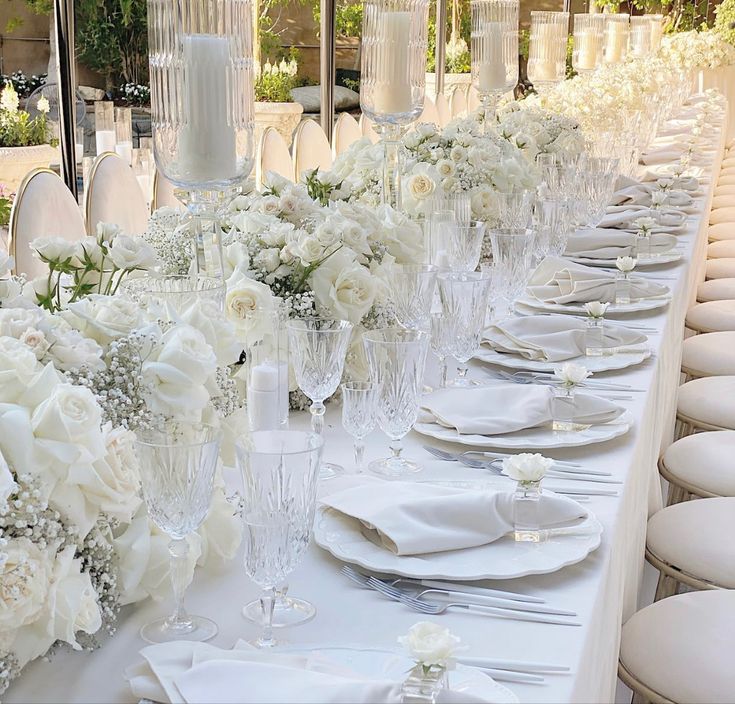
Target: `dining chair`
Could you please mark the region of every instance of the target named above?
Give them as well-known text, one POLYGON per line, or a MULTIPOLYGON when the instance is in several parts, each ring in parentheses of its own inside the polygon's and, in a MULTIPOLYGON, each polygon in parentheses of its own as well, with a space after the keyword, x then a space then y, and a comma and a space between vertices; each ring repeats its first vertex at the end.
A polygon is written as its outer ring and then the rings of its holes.
POLYGON ((710 242, 735 239, 735 223, 719 223, 714 225, 710 225, 708 228, 708 238, 710 242))
POLYGON ((441 128, 445 127, 452 119, 449 102, 444 94, 440 93, 436 97, 435 103, 437 111, 439 123, 438 123, 441 128))
POLYGON ((174 185, 162 174, 156 168, 154 172, 152 189, 151 212, 163 207, 171 207, 182 211, 185 210, 184 204, 176 197, 174 185))
POLYGON ((425 96, 424 101, 424 108, 422 113, 416 123, 431 123, 437 125, 439 124, 439 115, 435 103, 429 96, 425 96))
POLYGON ((618 671, 619 677, 635 694, 634 701, 661 704, 700 702, 723 704, 730 702, 735 691, 735 670, 732 666, 732 654, 735 650, 735 591, 718 589, 686 593, 661 600, 635 613, 622 627, 618 671))
POLYGON ((677 401, 676 419, 677 423, 676 434, 677 439, 703 430, 735 430, 735 376, 713 376, 699 378, 686 382, 679 387, 677 401))
POLYGON ((731 205, 723 207, 714 208, 710 211, 709 218, 709 224, 712 225, 726 223, 735 225, 735 206, 731 205))
POLYGON ((314 120, 306 119, 301 122, 295 131, 292 153, 296 179, 298 181, 306 171, 317 169, 321 171, 330 171, 333 162, 330 144, 320 124, 314 120))
POLYGON ((273 172, 289 180, 294 182, 294 170, 292 158, 285 141, 274 127, 266 127, 261 136, 258 146, 256 162, 256 181, 258 186, 262 186, 267 172, 273 172))
MULTIPOLYGON (((684 327, 696 333, 705 333, 725 331, 735 331, 735 300, 716 300, 696 304, 687 311, 684 327)), ((728 281, 724 279, 718 281, 728 281)))
POLYGON ((481 101, 477 90, 474 85, 470 85, 467 92, 467 105, 468 113, 473 113, 477 111, 481 106, 481 101))
POLYGON ((686 376, 686 380, 697 378, 715 376, 735 376, 735 355, 733 351, 735 347, 735 331, 719 331, 694 335, 683 340, 682 349, 681 370, 686 376))
POLYGON ((464 91, 459 87, 454 90, 449 101, 452 119, 462 118, 467 116, 467 102, 464 91))
POLYGON ((735 278, 735 258, 718 258, 707 260, 705 267, 705 279, 731 278, 735 278))
POLYGON ((350 114, 346 112, 342 112, 337 119, 334 127, 332 143, 333 157, 335 158, 345 151, 355 142, 360 140, 363 136, 361 128, 357 120, 350 114))
POLYGON ((726 278, 722 279, 714 279, 702 282, 698 285, 696 297, 697 302, 706 302, 718 300, 735 300, 735 278, 726 278))
POLYGON ((48 168, 37 168, 26 175, 19 186, 12 208, 9 222, 8 253, 15 258, 14 273, 19 274, 26 274, 29 279, 48 274, 48 266, 36 258, 30 248, 30 242, 39 237, 61 237, 70 241, 76 241, 84 237, 86 233, 84 221, 78 203, 60 177, 48 168))
POLYGON ((735 240, 718 240, 709 243, 707 246, 706 256, 710 259, 725 258, 735 258, 735 240))
POLYGON ((112 223, 118 225, 123 233, 130 235, 139 235, 146 231, 148 222, 149 210, 146 199, 134 172, 128 163, 116 154, 111 152, 105 152, 97 157, 90 171, 89 182, 85 191, 84 206, 87 233, 91 235, 96 233, 98 223, 112 223))

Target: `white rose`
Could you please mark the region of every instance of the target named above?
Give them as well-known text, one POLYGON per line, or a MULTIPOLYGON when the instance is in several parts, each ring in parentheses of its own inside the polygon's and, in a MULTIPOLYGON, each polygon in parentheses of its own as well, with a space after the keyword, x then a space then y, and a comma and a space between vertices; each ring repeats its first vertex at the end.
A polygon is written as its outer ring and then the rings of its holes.
POLYGON ((298 241, 297 249, 298 255, 303 265, 307 266, 321 259, 325 256, 325 248, 316 237, 305 234, 298 241))
POLYGON ((97 294, 92 294, 78 301, 69 304, 67 310, 62 313, 63 319, 76 329, 103 346, 107 345, 113 340, 129 335, 133 330, 141 327, 145 321, 143 312, 138 304, 122 296, 108 296, 97 294))
POLYGON ((74 329, 55 331, 53 342, 48 351, 48 355, 59 370, 64 371, 78 370, 84 367, 95 370, 103 369, 105 365, 102 359, 103 350, 95 340, 84 336, 78 331, 74 329))
POLYGON ((5 278, 11 275, 13 269, 15 264, 14 258, 5 251, 0 250, 0 279, 5 278))
POLYGON ((260 340, 270 326, 264 327, 263 315, 256 315, 256 311, 262 310, 268 312, 274 309, 276 300, 269 287, 264 284, 249 278, 239 272, 235 272, 227 281, 227 292, 225 302, 225 311, 227 318, 234 326, 239 340, 247 347, 260 340))
POLYGON ((636 264, 636 259, 630 256, 624 256, 622 257, 617 257, 616 262, 616 267, 622 272, 626 273, 631 271, 635 268, 636 264))
POLYGON ((463 162, 467 160, 467 152, 466 148, 460 145, 456 145, 451 148, 450 154, 450 159, 455 163, 459 163, 463 162))
POLYGON ((315 237, 324 248, 328 248, 337 243, 340 239, 340 234, 332 222, 325 222, 317 227, 314 233, 315 237))
POLYGON ((259 210, 265 214, 276 215, 280 210, 279 199, 274 196, 270 195, 268 196, 264 196, 260 201, 259 206, 259 210))
POLYGON ((3 336, 0 340, 0 398, 5 403, 15 403, 20 398, 41 368, 32 350, 17 339, 3 336))
POLYGON ((443 159, 438 161, 436 165, 436 169, 442 177, 446 178, 454 176, 456 171, 456 167, 453 161, 447 159, 443 159))
POLYGON ((96 238, 88 236, 81 239, 75 246, 75 252, 74 256, 76 261, 80 266, 84 266, 86 262, 91 262, 95 267, 100 268, 104 265, 105 254, 102 249, 96 238))
POLYGON ((504 459, 502 464, 503 468, 503 473, 516 481, 523 482, 536 482, 542 480, 548 471, 554 463, 553 459, 547 458, 537 453, 521 453, 516 455, 512 455, 504 459))
POLYGON ((588 315, 593 318, 600 318, 604 317, 604 315, 610 303, 606 303, 599 301, 593 301, 585 304, 585 309, 588 315))
POLYGON ((5 503, 6 503, 9 496, 17 490, 17 485, 3 454, 0 450, 0 510, 5 503))
POLYGON ((448 629, 431 622, 423 621, 415 624, 411 627, 406 635, 398 638, 398 642, 406 649, 410 657, 418 663, 427 666, 440 666, 449 669, 454 668, 456 655, 460 652, 460 639, 452 634, 448 629))
POLYGON ((416 200, 424 200, 432 196, 436 189, 436 183, 424 172, 415 173, 408 177, 406 184, 410 195, 416 200))
POLYGON ((181 315, 181 320, 199 330, 204 336, 206 341, 213 350, 220 366, 227 366, 238 361, 242 348, 242 344, 238 342, 233 324, 226 320, 221 310, 214 301, 200 300, 188 308, 181 315))
POLYGON ((229 278, 235 270, 240 270, 243 274, 247 272, 250 266, 250 256, 247 246, 237 240, 228 245, 223 247, 223 266, 225 278, 229 278))
POLYGON ((30 244, 31 249, 34 250, 34 256, 45 262, 62 263, 73 257, 75 252, 75 243, 69 241, 59 237, 43 237, 33 240, 30 244))
POLYGON ((328 309, 335 318, 347 320, 355 324, 359 323, 373 305, 377 291, 377 283, 369 270, 354 261, 354 252, 344 247, 331 256, 314 271, 310 278, 310 283, 318 303, 328 309))
POLYGON ((571 387, 580 384, 592 374, 585 366, 571 362, 567 362, 554 370, 554 376, 566 386, 571 387))
POLYGON ((280 250, 276 248, 268 248, 260 251, 253 259, 253 265, 257 268, 262 269, 270 273, 276 270, 280 264, 280 250))
POLYGON ((23 288, 21 284, 18 280, 11 278, 6 279, 0 279, 0 306, 11 304, 15 304, 16 299, 22 294, 23 288))
POLYGON ((155 252, 151 246, 140 238, 123 235, 119 235, 113 242, 109 252, 109 256, 115 266, 121 270, 149 270, 154 268, 157 263, 157 258, 155 252))
POLYGON ((44 318, 44 314, 41 309, 35 307, 31 308, 0 308, 0 336, 8 336, 18 338, 29 328, 34 328, 40 326, 41 322, 44 318))
POLYGON ((34 328, 27 328, 21 335, 19 340, 31 349, 34 354, 39 361, 44 357, 50 346, 50 344, 43 332, 34 328))
POLYGON ((122 232, 121 228, 117 224, 111 223, 98 222, 96 230, 97 232, 97 239, 102 242, 108 244, 112 243, 122 232))
POLYGON ((431 138, 437 134, 437 130, 435 126, 431 123, 419 123, 416 128, 416 130, 421 137, 425 138, 431 138))
POLYGON ((0 547, 0 632, 13 630, 33 622, 38 616, 45 602, 51 574, 51 565, 47 555, 39 550, 37 546, 26 538, 16 538, 7 541, 5 545, 0 547))
POLYGON ((234 506, 227 500, 224 489, 224 483, 218 475, 215 480, 215 486, 207 517, 197 531, 201 541, 200 545, 201 553, 197 564, 204 565, 212 556, 224 561, 234 559, 241 541, 242 531, 242 522, 234 506))

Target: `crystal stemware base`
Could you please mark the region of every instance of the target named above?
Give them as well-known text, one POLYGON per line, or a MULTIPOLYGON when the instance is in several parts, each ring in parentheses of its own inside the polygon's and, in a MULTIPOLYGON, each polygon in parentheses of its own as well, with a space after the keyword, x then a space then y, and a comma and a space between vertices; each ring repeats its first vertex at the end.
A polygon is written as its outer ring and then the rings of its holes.
POLYGON ((196 616, 188 616, 186 623, 178 624, 172 622, 170 618, 163 617, 150 622, 143 626, 140 631, 141 638, 147 642, 155 644, 176 641, 192 641, 203 642, 212 639, 218 632, 218 626, 212 621, 204 617, 196 616))
MULTIPOLYGON (((303 624, 313 619, 316 614, 316 606, 305 600, 288 596, 280 595, 276 598, 274 606, 272 628, 281 628, 303 624)), ((263 625, 263 611, 259 600, 254 600, 243 607, 242 614, 246 619, 259 625, 263 625)))
POLYGON ((326 480, 334 478, 344 473, 344 466, 333 463, 321 463, 319 470, 319 480, 326 480))
POLYGON ((399 477, 409 473, 415 473, 421 471, 422 466, 415 461, 399 457, 390 457, 376 460, 369 463, 368 468, 370 472, 384 476, 395 477, 399 477))

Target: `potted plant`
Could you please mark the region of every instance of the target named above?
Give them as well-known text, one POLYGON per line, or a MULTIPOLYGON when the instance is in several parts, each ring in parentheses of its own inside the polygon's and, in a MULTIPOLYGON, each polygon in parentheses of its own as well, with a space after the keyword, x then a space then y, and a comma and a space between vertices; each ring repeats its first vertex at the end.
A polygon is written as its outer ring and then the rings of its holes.
POLYGON ((48 100, 44 97, 39 98, 37 106, 39 114, 33 119, 28 112, 19 108, 19 97, 12 83, 7 83, 0 93, 0 173, 9 192, 15 191, 26 174, 35 168, 49 165, 56 156, 56 140, 52 139, 46 117, 49 110, 48 100))
POLYGON ((291 89, 295 87, 298 65, 294 57, 289 60, 284 59, 277 63, 266 62, 257 73, 255 87, 255 110, 256 140, 259 140, 262 133, 266 127, 273 126, 290 146, 294 131, 300 122, 303 106, 292 100, 291 89))

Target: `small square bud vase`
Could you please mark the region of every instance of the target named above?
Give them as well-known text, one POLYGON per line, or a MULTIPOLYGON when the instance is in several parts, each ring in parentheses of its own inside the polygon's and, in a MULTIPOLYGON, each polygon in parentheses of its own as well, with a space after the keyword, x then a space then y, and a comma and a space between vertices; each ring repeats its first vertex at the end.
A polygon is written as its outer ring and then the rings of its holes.
POLYGON ((589 425, 582 424, 574 422, 576 405, 575 392, 576 390, 574 386, 564 386, 553 387, 554 395, 552 399, 552 430, 558 432, 578 432, 589 428, 589 425))
POLYGON ((447 673, 446 668, 439 666, 425 666, 417 663, 408 675, 402 686, 401 699, 402 704, 435 704, 438 700, 440 692, 448 687, 447 673))
POLYGON ((651 257, 651 243, 650 234, 641 232, 639 232, 636 237, 636 241, 637 259, 647 259, 651 257))
POLYGON ((631 303, 631 280, 628 272, 618 272, 615 283, 615 301, 616 305, 626 305, 631 303))
POLYGON ((513 497, 513 509, 514 537, 516 542, 526 542, 539 543, 545 539, 545 532, 540 530, 539 519, 539 504, 541 497, 541 481, 518 481, 513 497))
POLYGON ((585 332, 585 355, 590 357, 603 356, 604 352, 604 319, 601 317, 589 317, 587 321, 587 326, 585 332))

